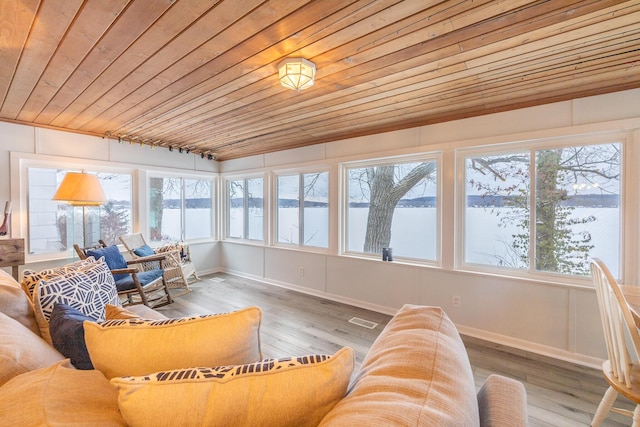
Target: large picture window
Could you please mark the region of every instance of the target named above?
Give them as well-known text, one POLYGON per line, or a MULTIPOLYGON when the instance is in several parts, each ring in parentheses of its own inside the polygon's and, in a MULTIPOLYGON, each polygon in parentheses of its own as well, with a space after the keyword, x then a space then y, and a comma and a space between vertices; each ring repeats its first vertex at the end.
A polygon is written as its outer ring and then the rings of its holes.
POLYGON ((324 248, 328 248, 329 226, 329 172, 323 171, 311 173, 288 175, 280 175, 276 177, 277 199, 277 242, 281 243, 324 248))
POLYGON ((231 238, 244 239, 262 241, 264 238, 264 187, 264 178, 253 178, 232 180, 228 180, 226 185, 227 203, 226 237, 231 238))
POLYGON ((213 237, 213 205, 212 180, 206 179, 169 177, 151 177, 149 181, 149 212, 150 240, 154 242, 205 239, 213 237))
POLYGON ((346 249, 350 252, 380 255, 383 248, 391 247, 393 258, 401 258, 434 261, 438 259, 438 213, 437 186, 438 162, 434 159, 420 159, 398 162, 351 166, 345 167, 347 203, 346 238, 346 249))
POLYGON ((132 178, 131 174, 101 172, 97 174, 108 201, 99 207, 74 207, 66 203, 53 201, 52 198, 68 170, 43 167, 29 167, 27 171, 28 187, 28 248, 30 254, 51 254, 65 252, 72 249, 74 242, 82 246, 94 243, 101 239, 108 244, 118 243, 118 236, 131 232, 131 216, 132 178))
POLYGON ((621 211, 620 207, 622 144, 618 142, 578 146, 563 146, 515 152, 476 154, 465 157, 464 263, 468 263, 541 272, 585 276, 589 274, 588 260, 593 257, 601 258, 617 276, 621 257, 621 211))

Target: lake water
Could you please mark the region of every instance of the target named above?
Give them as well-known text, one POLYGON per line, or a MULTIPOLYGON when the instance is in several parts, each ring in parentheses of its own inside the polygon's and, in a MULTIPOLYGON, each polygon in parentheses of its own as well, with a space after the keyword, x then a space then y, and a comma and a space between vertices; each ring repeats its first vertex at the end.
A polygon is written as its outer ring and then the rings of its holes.
MULTIPOLYGON (((507 244, 513 240, 512 236, 520 231, 516 225, 500 226, 500 216, 483 208, 467 208, 466 213, 465 242, 465 262, 489 265, 498 265, 497 260, 508 256, 507 244)), ((432 260, 436 258, 437 238, 436 240, 437 221, 435 208, 397 208, 393 220, 391 245, 395 256, 432 260)), ((593 214, 598 220, 588 224, 574 226, 574 231, 578 232, 586 230, 591 233, 592 242, 595 246, 589 256, 601 258, 609 267, 614 275, 617 275, 620 249, 620 235, 619 208, 577 208, 572 213, 573 217, 581 218, 593 214)), ((349 208, 348 247, 350 251, 362 252, 365 238, 368 208, 349 208)), ((506 211, 502 208, 502 215, 506 211)))
MULTIPOLYGON (((515 225, 500 227, 500 216, 482 208, 468 208, 466 212, 465 249, 465 262, 489 265, 498 265, 499 258, 508 256, 507 246, 512 240, 512 235, 520 231, 515 225)), ((437 220, 435 208, 397 208, 393 218, 391 246, 395 257, 400 257, 435 260, 437 252, 437 220)), ((589 256, 601 258, 609 267, 614 275, 618 274, 620 247, 620 233, 619 208, 576 208, 571 215, 579 218, 594 214, 597 220, 589 224, 573 226, 576 232, 586 230, 591 233, 592 241, 595 247, 589 256)), ((305 244, 309 246, 328 247, 328 208, 305 208, 305 244)), ((349 251, 362 252, 365 238, 368 208, 350 208, 348 212, 349 219, 347 247, 349 251)), ((298 209, 294 208, 279 208, 280 235, 287 239, 299 232, 296 225, 285 228, 284 224, 297 224, 298 209)), ((232 224, 232 228, 237 230, 242 224, 232 224)), ((498 208, 498 212, 503 209, 502 214, 506 212, 505 208, 498 208)), ((453 237, 442 236, 444 239, 453 237)))

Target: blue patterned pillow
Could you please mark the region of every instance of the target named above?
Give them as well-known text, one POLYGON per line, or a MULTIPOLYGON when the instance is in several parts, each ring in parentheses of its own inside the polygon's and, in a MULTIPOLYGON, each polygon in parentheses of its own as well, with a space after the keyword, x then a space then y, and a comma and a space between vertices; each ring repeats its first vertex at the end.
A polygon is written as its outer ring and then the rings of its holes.
POLYGON ((85 267, 53 278, 49 280, 40 280, 36 287, 34 294, 34 310, 42 337, 50 343, 52 343, 49 331, 49 322, 53 308, 56 303, 66 304, 99 321, 104 321, 106 316, 105 304, 120 305, 119 299, 113 277, 108 266, 105 262, 100 260, 85 267))
POLYGON ((31 301, 33 301, 33 293, 38 282, 42 279, 48 280, 54 277, 68 273, 70 271, 74 271, 85 267, 97 261, 92 257, 88 257, 87 259, 78 261, 59 267, 55 267, 38 272, 30 269, 24 269, 22 273, 21 287, 28 296, 31 301))
POLYGON ((83 322, 86 321, 96 322, 96 319, 85 315, 81 312, 66 304, 56 303, 53 308, 51 315, 49 326, 53 345, 61 354, 70 359, 72 364, 78 369, 83 370, 89 370, 94 369, 85 343, 83 322))
MULTIPOLYGON (((116 245, 112 245, 105 248, 95 249, 86 251, 88 257, 92 256, 96 259, 103 257, 110 270, 119 269, 123 269, 128 267, 126 261, 116 245)), ((117 281, 124 278, 128 276, 127 274, 117 274, 112 276, 114 276, 114 280, 117 281)))

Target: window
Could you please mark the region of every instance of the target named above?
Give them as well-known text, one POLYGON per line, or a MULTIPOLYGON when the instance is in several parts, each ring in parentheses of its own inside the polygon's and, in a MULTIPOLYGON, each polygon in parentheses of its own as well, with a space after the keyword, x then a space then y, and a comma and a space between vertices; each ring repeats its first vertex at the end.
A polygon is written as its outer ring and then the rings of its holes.
POLYGON ((149 235, 152 242, 204 239, 213 237, 213 225, 212 180, 206 179, 167 177, 151 177, 149 181, 149 219, 150 231, 149 235))
POLYGON ((380 255, 383 248, 391 247, 393 257, 422 260, 436 261, 438 257, 438 218, 437 181, 438 161, 432 158, 409 160, 402 162, 380 162, 373 164, 348 166, 345 168, 347 201, 346 240, 346 251, 380 255))
POLYGON ((515 269, 583 276, 589 275, 589 258, 600 257, 617 275, 621 257, 620 197, 621 185, 621 142, 576 146, 559 146, 515 152, 477 154, 465 156, 464 262, 515 269))
POLYGON ((108 244, 117 243, 119 235, 131 233, 131 214, 132 176, 128 174, 101 172, 97 173, 108 201, 100 207, 74 207, 68 204, 53 201, 52 198, 67 171, 62 169, 43 167, 27 167, 28 189, 28 242, 30 254, 48 254, 65 252, 71 249, 74 243, 84 246, 94 243, 101 239, 108 244))
POLYGON ((226 237, 233 238, 255 240, 263 240, 264 209, 263 204, 264 190, 263 188, 264 182, 263 178, 252 178, 248 179, 231 180, 227 181, 227 230, 226 237))
POLYGON ((277 199, 277 243, 328 248, 329 224, 329 173, 324 171, 304 174, 282 175, 276 177, 277 199))

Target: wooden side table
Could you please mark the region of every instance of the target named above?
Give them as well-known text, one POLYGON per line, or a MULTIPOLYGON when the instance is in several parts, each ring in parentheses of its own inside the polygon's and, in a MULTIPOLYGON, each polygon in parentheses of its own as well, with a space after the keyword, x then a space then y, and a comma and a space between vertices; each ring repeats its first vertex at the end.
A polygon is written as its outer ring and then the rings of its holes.
POLYGON ((0 267, 12 267, 12 274, 15 280, 19 282, 20 281, 18 267, 25 263, 24 240, 23 238, 16 238, 12 239, 0 239, 0 267))

